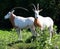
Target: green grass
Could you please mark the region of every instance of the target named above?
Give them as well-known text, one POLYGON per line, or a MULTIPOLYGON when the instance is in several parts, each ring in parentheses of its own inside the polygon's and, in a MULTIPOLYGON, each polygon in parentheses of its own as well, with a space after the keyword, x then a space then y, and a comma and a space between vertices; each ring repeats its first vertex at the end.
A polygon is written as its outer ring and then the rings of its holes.
MULTIPOLYGON (((0 31, 0 49, 5 49, 6 46, 9 46, 7 44, 18 41, 18 36, 15 30, 13 29, 10 31, 3 30, 5 31, 1 30, 0 31)), ((23 40, 24 41, 31 36, 31 33, 29 31, 25 30, 22 31, 22 35, 23 37, 22 36, 23 40)))
POLYGON ((48 42, 49 36, 48 30, 44 30, 44 33, 42 35, 39 30, 40 29, 37 29, 37 33, 38 31, 40 35, 41 36, 37 37, 36 38, 33 42, 30 38, 32 36, 31 32, 27 30, 22 30, 22 37, 23 35, 22 39, 23 37, 23 42, 15 43, 14 42, 18 41, 18 36, 15 30, 13 29, 9 31, 5 30, 0 30, 0 49, 55 49, 57 47, 60 49, 60 34, 54 34, 53 38, 52 39, 52 44, 51 46, 48 42), (30 40, 32 42, 28 43, 24 42, 27 41, 29 42, 29 41, 30 40), (8 44, 10 43, 14 43, 10 46, 8 44), (28 41, 27 39, 30 39, 29 40, 28 41), (48 38, 48 39, 47 40, 47 38, 48 38))

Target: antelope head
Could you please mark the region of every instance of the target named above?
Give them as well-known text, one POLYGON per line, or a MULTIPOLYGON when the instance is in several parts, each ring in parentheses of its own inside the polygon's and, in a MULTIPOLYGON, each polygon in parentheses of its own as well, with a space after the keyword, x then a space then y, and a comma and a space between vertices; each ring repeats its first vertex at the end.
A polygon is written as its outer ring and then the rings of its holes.
POLYGON ((39 12, 40 12, 44 9, 40 9, 39 11, 39 2, 37 5, 37 9, 36 6, 33 4, 32 4, 34 8, 33 10, 35 14, 35 18, 38 18, 39 12))
POLYGON ((10 11, 12 12, 9 11, 4 17, 6 19, 10 18, 11 14, 13 14, 15 10, 10 11))

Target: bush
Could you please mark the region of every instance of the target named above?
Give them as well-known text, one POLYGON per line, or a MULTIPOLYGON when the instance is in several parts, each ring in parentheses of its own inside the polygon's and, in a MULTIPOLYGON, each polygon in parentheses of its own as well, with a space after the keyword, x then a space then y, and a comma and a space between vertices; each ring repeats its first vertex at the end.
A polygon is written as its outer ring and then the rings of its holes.
MULTIPOLYGON (((43 31, 43 32, 42 34, 39 28, 36 29, 37 31, 40 35, 41 36, 37 36, 34 42, 36 47, 36 49, 53 49, 60 48, 60 41, 59 43, 60 39, 60 35, 54 34, 54 36, 52 38, 52 42, 51 40, 52 44, 53 45, 49 44, 49 39, 50 35, 49 37, 49 32, 47 28, 43 31)), ((53 29, 56 30, 56 27, 53 29)))

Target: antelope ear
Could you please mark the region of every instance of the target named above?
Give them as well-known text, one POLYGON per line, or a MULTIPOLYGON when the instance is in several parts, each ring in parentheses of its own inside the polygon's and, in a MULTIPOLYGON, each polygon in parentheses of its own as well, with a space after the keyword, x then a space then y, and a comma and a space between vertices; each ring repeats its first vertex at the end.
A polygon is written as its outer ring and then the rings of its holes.
POLYGON ((39 12, 40 12, 44 9, 40 9, 39 12))

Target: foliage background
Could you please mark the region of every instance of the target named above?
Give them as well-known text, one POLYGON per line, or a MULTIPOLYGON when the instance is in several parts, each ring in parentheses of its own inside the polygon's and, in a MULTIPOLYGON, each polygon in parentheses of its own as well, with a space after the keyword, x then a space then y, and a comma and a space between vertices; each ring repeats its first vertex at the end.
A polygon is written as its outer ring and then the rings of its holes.
POLYGON ((27 11, 24 12, 24 10, 20 10, 22 9, 18 10, 17 8, 15 14, 18 15, 20 15, 25 17, 28 16, 26 17, 31 16, 33 16, 33 12, 29 5, 32 3, 34 3, 36 6, 38 2, 40 5, 40 10, 42 7, 43 10, 40 14, 45 17, 46 16, 47 16, 51 17, 54 21, 55 25, 59 26, 58 27, 58 30, 56 31, 60 31, 59 28, 60 30, 60 22, 59 24, 60 20, 59 17, 60 19, 59 15, 60 17, 60 0, 0 0, 0 29, 2 29, 11 28, 12 26, 10 22, 8 21, 10 20, 4 20, 4 16, 6 15, 8 11, 15 7, 24 7, 30 10, 30 12, 25 12, 27 11), (22 11, 23 11, 23 12, 22 12, 22 11))

